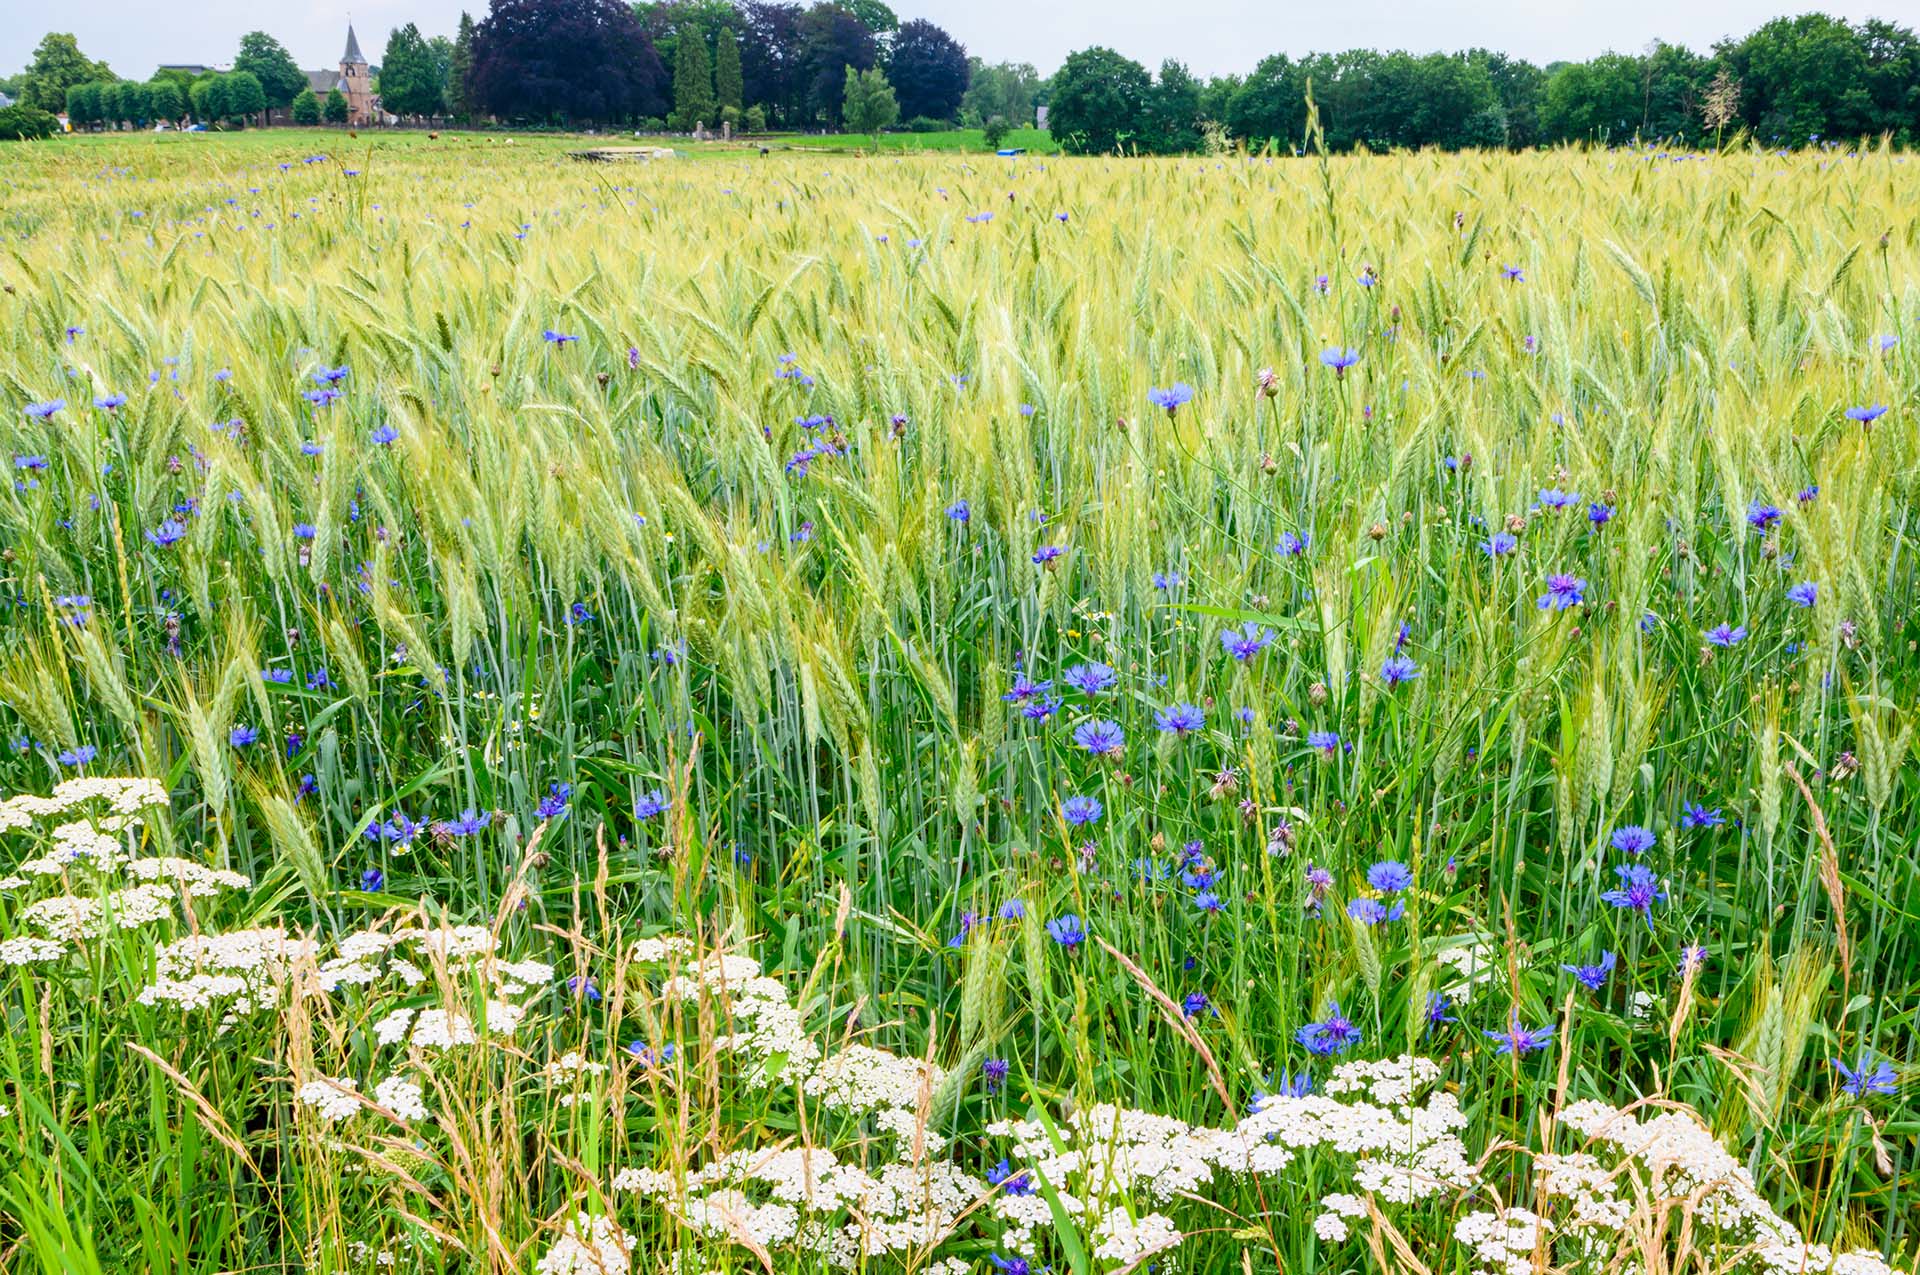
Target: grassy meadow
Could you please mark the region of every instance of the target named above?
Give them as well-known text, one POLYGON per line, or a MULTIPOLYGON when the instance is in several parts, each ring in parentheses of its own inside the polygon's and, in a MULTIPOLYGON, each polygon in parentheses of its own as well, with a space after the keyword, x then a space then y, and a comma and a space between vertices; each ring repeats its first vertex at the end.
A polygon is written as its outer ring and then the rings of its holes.
POLYGON ((0 525, 0 1270, 59 1272, 1148 1272, 1794 1272, 1875 1275, 1915 1263, 1920 784, 1914 755, 1920 171, 1904 154, 1638 151, 1159 160, 725 154, 700 163, 574 165, 566 141, 275 134, 15 145, 0 164, 0 427, 12 479, 0 525))

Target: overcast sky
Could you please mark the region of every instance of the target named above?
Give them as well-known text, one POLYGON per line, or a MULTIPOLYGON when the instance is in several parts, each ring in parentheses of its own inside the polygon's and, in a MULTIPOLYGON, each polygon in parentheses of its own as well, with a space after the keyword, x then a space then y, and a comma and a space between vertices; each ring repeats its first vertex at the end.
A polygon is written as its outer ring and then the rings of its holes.
MULTIPOLYGON (((1743 34, 1769 18, 1808 7, 1783 0, 1320 0, 907 0, 890 0, 903 17, 930 18, 988 61, 1028 61, 1048 75, 1071 49, 1105 43, 1152 67, 1171 56, 1203 76, 1246 71, 1265 53, 1335 50, 1358 46, 1426 51, 1488 46, 1541 62, 1640 49, 1657 38, 1703 50, 1722 37, 1743 34)), ((488 0, 357 0, 350 7, 332 0, 68 0, 55 4, 0 0, 0 74, 23 68, 45 29, 73 31, 87 55, 107 62, 118 75, 145 79, 159 63, 229 64, 243 32, 264 28, 287 46, 304 69, 332 66, 340 59, 349 13, 368 59, 378 62, 390 28, 412 20, 428 35, 453 33, 463 6, 483 18, 488 0)), ((1875 15, 1910 25, 1920 22, 1920 0, 1882 0, 1878 3, 1828 3, 1822 11, 1856 20, 1875 15)))

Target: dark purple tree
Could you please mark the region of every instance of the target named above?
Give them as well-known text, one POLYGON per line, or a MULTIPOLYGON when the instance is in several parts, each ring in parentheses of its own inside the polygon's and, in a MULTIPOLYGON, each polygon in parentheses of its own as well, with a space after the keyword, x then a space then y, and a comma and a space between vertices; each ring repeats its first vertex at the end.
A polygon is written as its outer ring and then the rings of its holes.
POLYGON ((800 22, 801 46, 800 71, 808 119, 838 124, 844 91, 846 67, 862 72, 876 66, 878 52, 874 36, 864 23, 850 11, 835 4, 822 2, 807 10, 800 22))
POLYGON ((657 54, 631 8, 617 0, 494 0, 490 13, 475 29, 470 89, 479 107, 500 117, 569 123, 618 121, 665 114, 666 75, 657 54))
POLYGON ((759 106, 784 121, 791 121, 797 108, 801 41, 800 28, 803 11, 798 3, 783 3, 778 0, 747 0, 741 6, 740 47, 745 104, 759 106))
POLYGON ((924 117, 945 120, 953 119, 970 82, 970 70, 965 48, 945 31, 927 20, 914 20, 901 25, 894 36, 887 75, 894 89, 902 118, 924 117))

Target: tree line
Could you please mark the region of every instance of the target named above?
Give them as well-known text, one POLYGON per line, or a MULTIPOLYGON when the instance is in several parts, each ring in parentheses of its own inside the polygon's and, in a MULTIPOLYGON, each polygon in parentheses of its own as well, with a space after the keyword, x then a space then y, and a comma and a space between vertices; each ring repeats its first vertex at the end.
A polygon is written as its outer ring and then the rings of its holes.
POLYGON ((1695 146, 1743 133, 1761 145, 1794 147, 1885 135, 1902 145, 1920 144, 1920 40, 1910 28, 1874 19, 1854 25, 1819 13, 1772 20, 1742 38, 1722 41, 1707 55, 1662 42, 1639 54, 1607 53, 1590 60, 1540 66, 1488 49, 1422 55, 1361 49, 1298 58, 1277 54, 1260 61, 1249 74, 1198 81, 1177 61, 1164 62, 1157 75, 1109 48, 1074 52, 1049 83, 1050 130, 1068 151, 1182 153, 1199 149, 1210 136, 1287 148, 1304 144, 1309 89, 1329 149, 1525 147, 1571 142, 1617 144, 1639 139, 1695 146))
MULTIPOLYGON (((426 37, 411 22, 390 33, 374 84, 385 109, 397 115, 567 125, 629 124, 651 128, 826 129, 873 132, 904 122, 910 128, 1025 126, 1046 105, 1052 134, 1071 152, 1184 153, 1223 143, 1302 146, 1310 91, 1329 148, 1527 147, 1568 142, 1618 143, 1639 138, 1692 146, 1743 134, 1766 145, 1797 146, 1886 134, 1904 145, 1920 142, 1920 40, 1910 28, 1877 19, 1854 24, 1820 14, 1776 19, 1703 55, 1673 44, 1541 66, 1492 50, 1421 54, 1369 50, 1264 58, 1247 74, 1201 79, 1170 59, 1155 72, 1115 51, 1097 47, 1074 52, 1050 79, 1023 63, 984 64, 931 21, 899 19, 883 0, 643 0, 495 0, 481 21, 463 13, 455 35, 426 37)), ((12 81, 24 107, 67 112, 75 125, 237 119, 282 107, 299 123, 345 120, 348 104, 336 91, 316 96, 286 49, 262 31, 244 36, 231 71, 198 75, 164 70, 145 83, 122 81, 83 55, 71 35, 48 35, 25 72, 12 81)))

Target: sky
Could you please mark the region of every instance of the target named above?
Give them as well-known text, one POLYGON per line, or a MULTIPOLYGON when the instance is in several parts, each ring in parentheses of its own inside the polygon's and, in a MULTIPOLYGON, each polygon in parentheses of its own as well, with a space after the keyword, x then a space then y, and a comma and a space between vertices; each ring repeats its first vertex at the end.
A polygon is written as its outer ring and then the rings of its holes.
MULTIPOLYGON (((1813 0, 1492 0, 1135 0, 890 0, 902 18, 924 17, 947 29, 974 54, 990 61, 1025 61, 1049 75, 1071 50, 1102 43, 1153 67, 1172 56, 1201 76, 1246 72, 1268 52, 1303 53, 1361 46, 1426 52, 1486 46, 1540 62, 1583 59, 1608 50, 1636 51, 1658 38, 1704 51, 1722 37, 1741 35, 1773 17, 1814 7, 1813 0)), ((483 18, 487 0, 356 0, 350 7, 333 0, 69 0, 52 6, 27 0, 0 0, 0 75, 20 70, 46 29, 72 31, 88 56, 104 60, 122 77, 145 78, 161 63, 229 64, 243 32, 263 28, 287 46, 303 69, 337 65, 350 16, 366 56, 377 64, 390 29, 411 20, 428 36, 453 33, 463 6, 483 18)), ((1818 4, 1822 11, 1853 20, 1875 17, 1920 26, 1920 0, 1818 4)))

